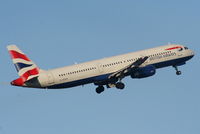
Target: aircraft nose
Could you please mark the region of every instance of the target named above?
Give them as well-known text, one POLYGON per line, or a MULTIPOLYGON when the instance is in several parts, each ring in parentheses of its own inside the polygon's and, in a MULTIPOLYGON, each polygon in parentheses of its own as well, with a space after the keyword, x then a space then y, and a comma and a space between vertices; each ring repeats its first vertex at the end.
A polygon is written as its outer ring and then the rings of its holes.
POLYGON ((190 50, 189 54, 191 59, 192 58, 195 56, 195 52, 192 50, 190 50))
POLYGON ((195 54, 195 53, 192 49, 191 51, 191 56, 194 56, 195 54))

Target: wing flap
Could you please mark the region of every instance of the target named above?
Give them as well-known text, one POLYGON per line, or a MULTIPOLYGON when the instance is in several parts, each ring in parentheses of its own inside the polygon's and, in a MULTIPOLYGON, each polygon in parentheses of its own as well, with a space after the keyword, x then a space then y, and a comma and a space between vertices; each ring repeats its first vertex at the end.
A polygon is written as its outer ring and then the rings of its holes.
POLYGON ((120 78, 120 79, 124 78, 125 74, 126 74, 134 70, 135 69, 136 69, 142 65, 148 58, 148 56, 144 56, 146 57, 142 57, 137 60, 131 64, 125 67, 114 73, 109 76, 110 79, 115 78, 120 78))

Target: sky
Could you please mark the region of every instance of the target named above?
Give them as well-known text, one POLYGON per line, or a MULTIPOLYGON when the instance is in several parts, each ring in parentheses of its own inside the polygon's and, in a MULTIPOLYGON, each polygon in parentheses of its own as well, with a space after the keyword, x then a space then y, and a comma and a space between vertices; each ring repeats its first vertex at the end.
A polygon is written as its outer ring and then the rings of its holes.
POLYGON ((131 134, 135 133, 140 134, 200 134, 200 100, 199 77, 200 71, 199 67, 200 21, 200 0, 194 0, 106 0, 53 0, 0 0, 0 80, 0 134, 53 134, 57 133, 62 134, 123 134, 131 134), (114 89, 109 89, 100 95, 96 94, 94 85, 90 84, 83 87, 77 87, 61 90, 45 90, 15 87, 10 86, 8 83, 18 77, 14 67, 7 52, 6 47, 9 44, 16 44, 41 68, 45 70, 116 55, 168 44, 169 43, 176 43, 185 45, 195 51, 196 56, 185 65, 178 68, 184 73, 180 76, 176 76, 175 71, 172 67, 165 68, 157 70, 157 75, 144 79, 132 79, 128 77, 122 81, 126 84, 126 88, 122 91, 114 89))

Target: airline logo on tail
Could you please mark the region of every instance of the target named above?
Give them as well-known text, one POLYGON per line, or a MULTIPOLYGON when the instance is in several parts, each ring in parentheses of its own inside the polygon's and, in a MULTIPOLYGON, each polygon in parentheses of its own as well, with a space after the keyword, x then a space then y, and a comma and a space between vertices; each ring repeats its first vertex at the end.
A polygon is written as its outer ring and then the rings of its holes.
POLYGON ((11 82, 12 85, 19 86, 25 86, 25 82, 29 80, 38 76, 39 74, 39 69, 35 64, 35 63, 30 60, 16 45, 10 45, 7 47, 12 59, 19 76, 21 77, 11 82))

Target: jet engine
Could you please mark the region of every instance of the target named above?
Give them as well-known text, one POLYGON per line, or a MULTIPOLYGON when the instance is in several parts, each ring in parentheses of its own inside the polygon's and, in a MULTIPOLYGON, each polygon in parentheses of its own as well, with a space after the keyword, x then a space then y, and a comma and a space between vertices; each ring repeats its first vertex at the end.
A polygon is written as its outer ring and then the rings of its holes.
POLYGON ((131 74, 131 78, 144 78, 149 77, 155 75, 156 71, 156 69, 153 65, 149 65, 141 68, 139 68, 131 74))

